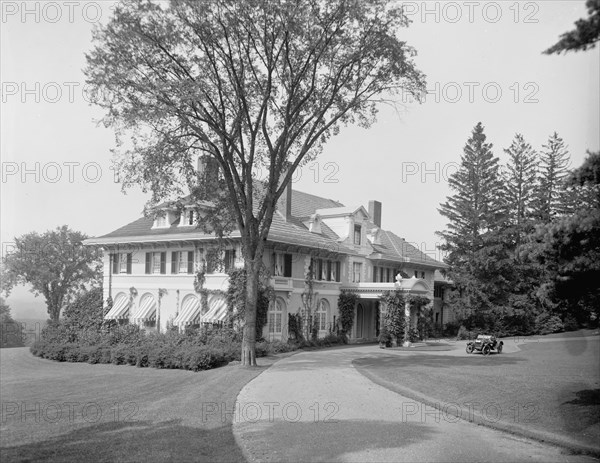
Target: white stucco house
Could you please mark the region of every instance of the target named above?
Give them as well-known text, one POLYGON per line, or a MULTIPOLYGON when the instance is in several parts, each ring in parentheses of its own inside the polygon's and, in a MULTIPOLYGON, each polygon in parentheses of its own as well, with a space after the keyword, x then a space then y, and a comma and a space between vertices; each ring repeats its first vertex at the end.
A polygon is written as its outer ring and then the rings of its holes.
MULTIPOLYGON (((382 203, 370 199, 367 209, 361 205, 348 207, 336 201, 293 190, 289 186, 275 214, 268 238, 268 248, 264 255, 265 264, 272 272, 271 284, 276 297, 272 300, 263 334, 266 339, 286 339, 288 332, 288 315, 301 311, 306 274, 311 264, 314 271, 314 295, 319 335, 323 336, 337 324, 339 316, 337 302, 341 290, 354 291, 359 298, 354 311, 354 324, 349 338, 355 342, 375 340, 379 334, 380 304, 378 300, 382 293, 400 287, 407 293, 427 296, 433 301, 434 321, 440 327, 448 321, 444 309, 444 289, 447 284, 440 272, 447 266, 425 254, 394 232, 382 229, 382 203), (399 282, 396 278, 401 271, 404 276, 399 282)), ((226 290, 228 285, 228 270, 243 266, 239 233, 233 232, 220 249, 220 264, 214 266, 207 257, 217 246, 217 240, 197 226, 197 213, 192 205, 183 209, 163 205, 154 217, 142 217, 106 235, 86 240, 85 245, 101 247, 104 251, 104 298, 113 300, 112 308, 106 317, 140 324, 151 330, 156 328, 158 318, 162 331, 170 324, 180 328, 223 321, 228 314, 224 296, 217 291, 210 292, 204 305, 194 287, 195 274, 201 270, 205 276, 204 287, 208 290, 226 290)))

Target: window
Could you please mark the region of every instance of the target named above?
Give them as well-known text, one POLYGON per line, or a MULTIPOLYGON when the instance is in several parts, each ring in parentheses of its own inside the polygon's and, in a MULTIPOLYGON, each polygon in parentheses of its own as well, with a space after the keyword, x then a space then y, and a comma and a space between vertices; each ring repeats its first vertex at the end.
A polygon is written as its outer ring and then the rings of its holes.
POLYGON ((163 214, 156 217, 156 227, 166 227, 167 225, 167 219, 166 214, 163 214))
POLYGON ((130 273, 128 272, 127 271, 128 265, 128 260, 129 254, 125 254, 121 253, 120 255, 119 253, 119 273, 130 273))
POLYGON ((414 277, 417 278, 418 278, 418 271, 415 270, 414 273, 414 277))
POLYGON ((112 273, 115 274, 123 273, 130 274, 132 273, 132 253, 117 253, 109 255, 112 263, 112 273))
POLYGON ((386 282, 390 282, 391 280, 391 272, 389 268, 386 268, 386 282))
POLYGON ((182 212, 180 219, 179 225, 184 226, 192 226, 196 224, 197 214, 194 210, 187 209, 182 212))
POLYGON ((324 281, 328 281, 329 278, 327 277, 329 276, 328 271, 328 265, 330 265, 330 263, 329 261, 321 260, 321 277, 320 279, 324 281))
POLYGON ((359 245, 361 244, 361 225, 354 225, 354 244, 359 245))
POLYGON ((421 278, 424 279, 425 279, 425 273, 423 270, 421 273, 421 278))
POLYGON ((341 282, 340 281, 340 277, 341 263, 339 262, 332 262, 331 269, 331 281, 341 282))
POLYGON ((342 266, 341 262, 332 262, 331 265, 331 281, 340 281, 341 266, 342 266))
POLYGON ((195 223, 195 215, 193 210, 189 210, 191 211, 187 211, 186 218, 187 225, 194 225, 195 223))
POLYGON ((443 299, 444 292, 444 288, 441 286, 434 286, 434 297, 437 298, 441 298, 443 299))
POLYGON ((191 274, 193 273, 194 255, 194 251, 176 251, 172 253, 171 268, 171 273, 174 274, 180 273, 191 274))
POLYGON ((283 311, 285 307, 285 303, 280 299, 278 297, 275 302, 274 306, 271 307, 268 313, 268 329, 270 334, 282 334, 282 321, 283 311))
POLYGON ((273 258, 273 275, 277 277, 286 277, 290 278, 292 275, 292 254, 274 253, 273 258))
POLYGON ((166 274, 166 252, 146 252, 145 273, 147 274, 166 274))
POLYGON ((353 280, 351 280, 355 283, 359 283, 361 280, 362 267, 362 263, 353 262, 353 280))
POLYGON ((225 250, 225 260, 224 264, 225 268, 225 272, 228 272, 234 269, 235 267, 236 254, 235 250, 225 250))
POLYGON ((315 316, 315 322, 319 331, 327 331, 327 315, 329 307, 329 302, 325 299, 320 299, 315 316))
POLYGON ((378 279, 378 268, 379 267, 375 266, 373 268, 373 282, 375 283, 379 282, 378 279))

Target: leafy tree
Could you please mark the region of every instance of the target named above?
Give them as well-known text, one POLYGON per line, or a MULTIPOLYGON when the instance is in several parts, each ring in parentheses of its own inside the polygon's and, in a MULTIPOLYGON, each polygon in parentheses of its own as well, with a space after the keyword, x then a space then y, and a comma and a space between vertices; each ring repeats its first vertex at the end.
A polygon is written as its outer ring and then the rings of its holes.
POLYGON ((545 277, 537 292, 551 312, 565 316, 569 314, 575 317, 579 323, 584 323, 592 319, 598 323, 600 314, 598 308, 600 304, 600 232, 600 153, 589 153, 583 164, 570 175, 568 182, 578 188, 584 188, 594 193, 595 202, 582 203, 579 210, 572 215, 561 217, 538 228, 532 238, 532 243, 527 250, 534 260, 544 267, 545 277))
POLYGON ((65 225, 56 229, 40 234, 36 232, 29 233, 15 239, 15 246, 13 251, 6 256, 2 269, 3 291, 7 296, 16 284, 30 285, 32 293, 36 296, 43 295, 47 306, 47 310, 51 320, 57 323, 62 307, 69 302, 78 291, 85 289, 88 284, 93 283, 99 279, 102 273, 102 265, 96 250, 83 247, 82 242, 87 236, 80 232, 71 230, 65 225))
POLYGON ((556 44, 544 51, 545 54, 559 54, 562 52, 586 50, 595 47, 600 37, 600 0, 587 0, 586 5, 589 17, 586 19, 580 19, 575 22, 575 29, 571 31, 562 34, 559 41, 556 44))
POLYGON ((0 347, 21 347, 24 345, 23 338, 22 326, 12 318, 10 308, 3 298, 0 297, 0 347))
POLYGON ((569 198, 565 182, 568 175, 568 166, 570 161, 570 157, 563 139, 555 132, 549 137, 547 144, 543 145, 543 149, 540 154, 539 171, 535 204, 534 206, 537 219, 543 223, 549 223, 554 217, 569 212, 569 198))
POLYGON ((485 311, 491 308, 506 291, 507 280, 501 277, 504 269, 510 267, 499 232, 504 224, 505 212, 502 199, 503 189, 499 171, 498 160, 492 153, 492 145, 487 143, 482 124, 478 122, 464 148, 460 168, 449 178, 449 186, 454 192, 438 210, 449 221, 446 230, 438 233, 445 241, 440 248, 448 253, 445 260, 449 265, 449 277, 455 282, 457 297, 451 299, 451 304, 462 309, 464 316, 483 316, 485 311))
POLYGON ((587 151, 587 156, 582 165, 571 173, 567 180, 567 184, 574 188, 577 199, 577 203, 580 208, 600 209, 600 152, 593 152, 587 151))
POLYGON ((104 123, 115 130, 119 141, 127 137, 128 143, 119 146, 116 159, 124 186, 135 183, 152 192, 151 206, 198 189, 204 190, 205 202, 197 201, 206 222, 217 233, 225 233, 231 226, 239 229, 248 281, 242 365, 255 365, 256 309, 258 294, 258 274, 275 208, 297 168, 319 155, 325 142, 345 124, 356 123, 367 128, 375 119, 379 102, 393 103, 400 92, 409 92, 419 99, 425 88, 423 75, 412 62, 416 51, 398 38, 400 30, 409 23, 400 6, 388 1, 360 2, 344 0, 296 2, 292 1, 176 0, 164 4, 139 0, 118 4, 110 21, 94 32, 95 47, 88 55, 86 73, 92 89, 111 97, 97 102, 108 111, 104 123), (217 163, 219 174, 198 177, 194 163, 200 154, 217 163), (266 173, 261 183, 255 182, 259 169, 266 173))

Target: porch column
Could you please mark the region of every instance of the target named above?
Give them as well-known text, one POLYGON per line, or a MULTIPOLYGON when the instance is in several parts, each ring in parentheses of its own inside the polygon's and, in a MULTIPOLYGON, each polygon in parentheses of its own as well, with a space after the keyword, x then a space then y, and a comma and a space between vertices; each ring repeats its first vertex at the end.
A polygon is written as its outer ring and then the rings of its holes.
POLYGON ((411 316, 411 309, 410 304, 407 300, 405 303, 405 320, 404 341, 403 346, 405 347, 409 347, 410 343, 408 338, 409 336, 408 335, 410 327, 412 321, 411 316))

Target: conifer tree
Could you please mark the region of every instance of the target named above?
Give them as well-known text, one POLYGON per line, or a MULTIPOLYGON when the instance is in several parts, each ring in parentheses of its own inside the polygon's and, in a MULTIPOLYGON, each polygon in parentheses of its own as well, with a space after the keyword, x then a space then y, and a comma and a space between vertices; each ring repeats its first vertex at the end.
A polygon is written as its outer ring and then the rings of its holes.
POLYGON ((535 292, 540 276, 540 266, 522 256, 521 247, 535 228, 534 206, 536 192, 535 188, 538 171, 537 166, 537 154, 521 134, 516 134, 509 148, 504 150, 508 155, 508 160, 503 174, 504 184, 504 198, 506 203, 507 217, 507 227, 503 232, 505 249, 508 255, 511 266, 510 272, 505 273, 510 276, 510 286, 507 301, 507 308, 502 319, 503 329, 514 334, 530 334, 533 330, 539 306, 535 292))
POLYGON ((523 242, 525 236, 533 230, 533 214, 535 185, 537 174, 537 154, 521 134, 516 134, 509 148, 503 150, 508 154, 509 158, 503 175, 508 224, 513 238, 515 249, 523 242))
POLYGON ((566 181, 570 159, 567 147, 562 139, 555 131, 549 138, 547 144, 543 145, 543 149, 540 154, 539 173, 536 191, 535 210, 536 218, 544 224, 548 223, 554 218, 560 215, 567 213, 572 210, 572 206, 569 195, 567 191, 566 181))
POLYGON ((498 160, 492 153, 492 144, 487 143, 483 125, 478 122, 464 148, 459 170, 450 177, 449 184, 454 193, 438 209, 441 214, 448 219, 446 230, 438 233, 446 242, 440 248, 447 252, 446 262, 450 265, 449 276, 455 282, 458 297, 453 299, 463 310, 462 316, 471 319, 474 324, 481 326, 487 324, 489 320, 487 312, 495 306, 505 290, 503 283, 509 280, 501 275, 505 259, 500 235, 505 219, 502 188, 498 160))

